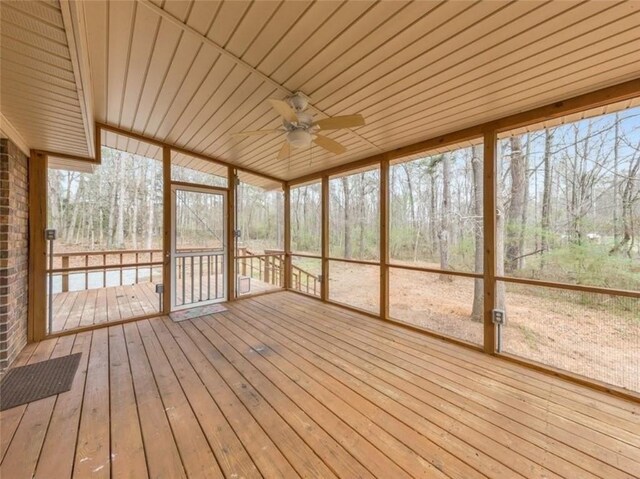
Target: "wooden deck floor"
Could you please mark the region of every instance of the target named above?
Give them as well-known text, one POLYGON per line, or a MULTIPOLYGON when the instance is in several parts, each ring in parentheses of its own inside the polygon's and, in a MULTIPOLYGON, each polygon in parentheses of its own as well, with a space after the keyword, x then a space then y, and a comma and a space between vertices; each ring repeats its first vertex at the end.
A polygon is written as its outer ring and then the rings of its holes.
MULTIPOLYGON (((78 327, 87 326, 154 314, 159 311, 159 300, 153 283, 147 282, 137 284, 59 293, 55 294, 53 300, 53 332, 67 331, 78 327)), ((276 287, 252 278, 249 294, 257 293, 273 289, 276 287)))
POLYGON ((464 478, 640 478, 640 405, 585 388, 523 367, 291 293, 277 293, 230 303, 228 312, 179 323, 164 319, 145 320, 50 340, 26 347, 17 365, 82 351, 81 367, 69 392, 1 412, 0 475, 4 478, 129 477, 284 478, 299 477, 464 478))

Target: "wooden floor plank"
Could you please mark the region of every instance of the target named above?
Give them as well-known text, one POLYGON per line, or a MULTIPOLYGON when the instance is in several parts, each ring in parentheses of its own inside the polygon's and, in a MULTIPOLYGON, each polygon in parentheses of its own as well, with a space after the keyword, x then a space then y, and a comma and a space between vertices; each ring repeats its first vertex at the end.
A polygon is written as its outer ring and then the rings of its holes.
POLYGON ((91 350, 88 362, 87 376, 85 386, 83 405, 79 427, 73 477, 82 478, 86 477, 99 478, 109 478, 111 467, 110 444, 109 378, 109 372, 108 329, 99 329, 92 332, 91 350))
MULTIPOLYGON (((249 453, 264 477, 297 477, 296 472, 269 436, 222 378, 207 358, 216 361, 213 349, 204 336, 191 326, 191 331, 196 339, 192 339, 182 327, 165 318, 164 321, 204 383, 211 396, 217 400, 222 411, 249 453)), ((275 427, 269 427, 270 434, 277 435, 275 427)))
MULTIPOLYGON (((517 476, 517 471, 526 476, 534 472, 552 477, 553 473, 546 471, 540 471, 536 464, 501 444, 489 435, 482 435, 482 429, 476 432, 465 426, 461 432, 454 434, 444 428, 438 429, 437 419, 441 418, 440 427, 447 425, 450 419, 424 404, 420 404, 415 397, 405 395, 401 390, 392 388, 389 384, 380 382, 372 375, 365 376, 366 382, 358 381, 357 376, 362 373, 357 369, 366 369, 366 365, 357 362, 350 364, 345 361, 339 363, 344 369, 326 367, 317 360, 313 362, 321 371, 323 365, 331 376, 341 380, 345 386, 350 386, 355 391, 379 405, 398 419, 412 425, 427 437, 438 438, 442 451, 459 454, 458 461, 455 456, 429 455, 438 458, 438 464, 447 464, 446 472, 450 475, 469 477, 468 471, 455 470, 456 462, 464 461, 471 464, 484 474, 517 476), (488 452, 511 468, 505 470, 503 465, 492 458, 488 452), (375 385, 379 390, 369 387, 369 383, 375 385), (426 423, 425 418, 429 418, 432 424, 426 423), (460 439, 455 438, 455 434, 460 435, 460 439)), ((281 337, 280 347, 286 347, 298 350, 301 354, 309 353, 313 357, 328 357, 321 349, 316 350, 310 342, 306 342, 304 347, 296 347, 296 343, 304 339, 296 335, 291 341, 284 328, 281 337)), ((263 331, 273 335, 281 334, 276 324, 269 324, 263 331)), ((257 328, 257 317, 249 313, 250 322, 257 328)), ((509 437, 510 445, 518 444, 518 437, 509 437)), ((532 456, 545 453, 540 449, 532 452, 532 456)), ((457 410, 457 417, 464 419, 460 415, 464 410, 457 410)), ((245 323, 244 327, 251 328, 251 324, 245 323)), ((402 437, 406 440, 409 436, 405 433, 402 437)))
MULTIPOLYGON (((400 380, 384 373, 383 377, 417 396, 431 391, 434 397, 430 402, 438 405, 442 399, 460 398, 473 399, 464 408, 478 412, 474 404, 480 404, 501 416, 507 417, 522 425, 549 437, 541 439, 541 444, 549 443, 550 438, 560 444, 569 445, 585 453, 576 463, 580 464, 588 455, 603 458, 604 462, 613 463, 634 474, 638 473, 638 464, 633 458, 633 450, 621 441, 610 442, 612 438, 604 438, 606 447, 598 442, 603 440, 603 435, 596 431, 587 439, 565 429, 560 428, 546 417, 541 419, 530 411, 525 403, 521 405, 512 401, 495 401, 502 396, 495 388, 490 388, 463 371, 455 378, 446 370, 440 367, 436 359, 430 360, 417 359, 411 363, 391 354, 402 355, 396 343, 390 343, 387 347, 384 340, 378 336, 373 335, 368 340, 364 340, 360 329, 345 321, 343 324, 332 321, 330 325, 322 327, 323 317, 312 312, 297 310, 297 303, 293 301, 283 308, 283 299, 278 304, 279 317, 287 316, 286 311, 299 311, 289 315, 289 322, 303 328, 313 328, 309 331, 324 331, 328 336, 326 344, 331 348, 340 343, 345 342, 343 349, 362 358, 366 358, 377 366, 376 374, 386 371, 395 375, 400 375, 400 380), (309 326, 302 326, 300 322, 308 322, 309 326), (447 384, 447 388, 443 389, 441 384, 447 384), (435 383, 426 378, 435 378, 435 383), (478 387, 467 387, 471 383, 478 387)), ((276 305, 266 298, 256 298, 257 303, 276 305)), ((339 349, 330 349, 334 355, 339 349)))
MULTIPOLYGON (((292 416, 300 414, 294 407, 281 412, 278 408, 272 406, 254 387, 252 383, 239 373, 210 339, 208 332, 202 332, 201 328, 209 329, 206 324, 184 324, 183 327, 199 347, 203 347, 202 351, 211 359, 219 374, 269 435, 301 477, 337 477, 321 460, 316 452, 297 434, 295 428, 286 420, 292 416), (199 337, 206 339, 205 343, 199 337)), ((309 419, 305 422, 303 418, 296 423, 313 430, 313 422, 309 419)))
POLYGON ((113 326, 108 329, 109 335, 109 382, 110 404, 110 428, 112 468, 111 478, 129 478, 133 479, 147 476, 147 469, 134 389, 132 379, 127 350, 122 326, 113 326))
POLYGON ((223 474, 221 470, 192 409, 178 382, 164 353, 162 346, 155 335, 148 321, 144 320, 137 323, 147 356, 157 383, 159 392, 177 444, 187 475, 193 477, 222 478, 223 474))
MULTIPOLYGON (((54 339, 27 346, 15 362, 15 367, 71 352, 83 353, 71 391, 0 412, 0 473, 3 478, 57 477, 209 477, 244 478, 347 477, 504 478, 629 479, 640 477, 640 405, 367 316, 292 293, 277 293, 229 303, 227 312, 176 323, 167 318, 144 320, 54 339)), ((63 312, 56 325, 104 321, 157 308, 157 297, 151 283, 64 294, 55 298, 56 310, 63 312)))
MULTIPOLYGON (((251 360, 254 364, 261 363, 266 375, 279 376, 269 372, 270 367, 266 363, 271 362, 281 373, 289 376, 287 383, 303 388, 312 397, 351 427, 360 437, 349 431, 345 433, 331 421, 326 425, 320 422, 327 431, 335 431, 335 438, 355 457, 366 463, 374 475, 387 475, 388 459, 393 458, 411 477, 446 477, 434 466, 420 454, 430 445, 428 441, 416 441, 412 449, 378 425, 370 418, 360 412, 367 407, 366 401, 356 395, 350 396, 351 404, 335 394, 337 384, 330 381, 321 383, 315 381, 302 370, 285 361, 280 361, 277 352, 279 348, 271 348, 265 343, 255 339, 230 323, 235 315, 215 315, 206 319, 221 335, 226 336, 225 329, 244 341, 247 347, 241 346, 239 350, 247 350, 249 356, 264 355, 264 361, 251 360), (376 456, 389 454, 382 460, 376 461, 376 456), (362 443, 367 440, 371 441, 372 445, 362 443), (371 446, 378 446, 377 450, 371 446)), ((412 437, 413 430, 400 423, 386 423, 388 430, 394 431, 397 435, 404 434, 412 437)), ((475 471, 469 470, 457 477, 483 477, 475 471)), ((291 392, 287 386, 282 390, 293 398, 296 392, 291 392)), ((310 410, 321 409, 317 405, 311 404, 310 410)), ((315 421, 322 421, 320 417, 315 421)))
POLYGON ((262 477, 241 442, 212 397, 207 391, 197 373, 182 352, 164 323, 160 321, 153 321, 151 324, 160 342, 189 402, 193 409, 213 451, 226 477, 236 477, 255 478, 262 477))
POLYGON ((92 332, 77 334, 74 342, 72 353, 81 353, 82 355, 76 376, 70 390, 58 396, 37 466, 35 477, 71 477, 72 473, 77 439, 77 434, 83 402, 88 360, 90 351, 92 332))
MULTIPOLYGON (((315 342, 297 329, 292 333, 293 328, 265 319, 265 326, 259 327, 260 318, 267 318, 265 311, 239 304, 233 308, 247 310, 247 318, 243 327, 258 329, 271 336, 279 337, 281 346, 295 350, 310 360, 321 358, 327 360, 324 364, 316 359, 313 363, 320 369, 325 370, 365 397, 379 404, 399 419, 411 424, 426 436, 441 441, 444 450, 456 453, 463 459, 478 468, 486 474, 497 475, 487 467, 492 461, 486 458, 489 453, 514 469, 510 473, 503 471, 498 475, 515 475, 517 471, 526 476, 535 474, 552 477, 553 473, 543 469, 535 463, 547 453, 544 448, 534 446, 515 435, 497 428, 495 422, 479 421, 471 415, 466 414, 469 405, 464 397, 457 405, 444 403, 442 397, 432 396, 430 401, 422 402, 418 398, 430 399, 428 394, 413 396, 408 394, 402 389, 393 386, 393 378, 389 376, 383 381, 365 371, 374 369, 346 352, 342 353, 329 342, 316 338, 315 342), (465 425, 453 431, 443 429, 455 418, 465 425), (446 438, 451 433, 464 441, 456 444, 455 437, 446 438), (426 423, 424 418, 429 418, 433 425, 426 423), (518 453, 513 452, 516 445, 518 453)), ((587 472, 563 460, 545 460, 546 467, 554 466, 561 472, 579 473, 584 477, 590 477, 587 472)), ((449 468, 456 463, 447 457, 438 461, 449 468)), ((242 320, 242 316, 234 314, 234 321, 242 320)), ((501 416, 497 415, 490 419, 501 420, 501 416)), ((447 469, 448 474, 457 472, 447 469)))
MULTIPOLYGON (((16 430, 27 405, 16 407, 0 412, 0 463, 3 460, 7 449, 16 430)), ((49 340, 38 343, 29 343, 21 352, 13 363, 12 367, 18 367, 28 364, 37 349, 48 349, 49 356, 57 340, 49 340)))
POLYGON ((150 476, 156 478, 160 477, 185 478, 186 475, 160 395, 136 324, 130 323, 123 325, 136 397, 148 468, 150 476))
MULTIPOLYGON (((0 477, 7 477, 19 479, 33 477, 42 446, 44 442, 52 412, 56 402, 57 396, 51 396, 32 402, 27 405, 21 420, 13 436, 12 441, 0 466, 0 477)), ((51 353, 50 358, 63 356, 69 354, 73 347, 74 337, 59 338, 51 353)))

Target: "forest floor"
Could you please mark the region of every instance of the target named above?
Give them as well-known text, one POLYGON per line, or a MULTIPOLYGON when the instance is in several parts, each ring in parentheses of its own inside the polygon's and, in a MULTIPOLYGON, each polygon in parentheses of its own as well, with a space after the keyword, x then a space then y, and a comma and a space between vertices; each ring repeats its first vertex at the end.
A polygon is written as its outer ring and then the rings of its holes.
MULTIPOLYGON (((585 304, 558 291, 551 291, 547 288, 530 288, 509 284, 506 295, 507 324, 503 332, 503 351, 591 378, 640 392, 640 301, 632 298, 612 297, 604 304, 592 304, 585 304)), ((474 279, 450 276, 450 281, 442 281, 438 274, 392 269, 390 277, 390 313, 393 318, 476 344, 482 344, 482 324, 471 319, 474 279)), ((377 313, 379 306, 379 267, 331 262, 330 299, 377 313)))

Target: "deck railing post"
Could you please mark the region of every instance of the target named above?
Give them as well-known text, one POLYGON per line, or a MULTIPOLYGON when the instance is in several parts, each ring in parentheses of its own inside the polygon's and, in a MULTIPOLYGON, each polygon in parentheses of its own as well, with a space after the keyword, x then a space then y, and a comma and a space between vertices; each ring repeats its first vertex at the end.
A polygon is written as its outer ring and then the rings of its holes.
MULTIPOLYGON (((69 290, 69 274, 67 273, 63 273, 61 277, 62 277, 62 282, 61 291, 64 292, 68 292, 69 290)), ((64 255, 66 256, 62 256, 61 265, 63 269, 69 268, 69 256, 64 255)))
POLYGON ((483 200, 484 265, 483 285, 484 293, 484 339, 483 343, 484 351, 489 354, 494 354, 496 339, 495 326, 492 320, 492 313, 495 306, 496 288, 496 260, 495 249, 496 227, 497 223, 496 218, 496 182, 497 160, 497 135, 495 129, 484 133, 484 146, 483 163, 484 167, 483 200))

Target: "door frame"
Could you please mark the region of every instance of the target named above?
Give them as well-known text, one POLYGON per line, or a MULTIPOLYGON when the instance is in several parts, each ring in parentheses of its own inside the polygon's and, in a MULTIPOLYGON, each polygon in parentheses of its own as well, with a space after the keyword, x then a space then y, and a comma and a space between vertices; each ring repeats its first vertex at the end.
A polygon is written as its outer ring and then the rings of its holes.
MULTIPOLYGON (((228 289, 228 267, 229 257, 228 230, 228 188, 202 185, 194 185, 172 182, 170 188, 170 238, 168 255, 169 257, 170 279, 168 295, 170 308, 166 313, 201 306, 219 303, 228 301, 229 292, 228 289), (180 305, 176 305, 177 293, 176 266, 178 257, 188 257, 186 256, 179 256, 176 250, 176 239, 177 227, 176 216, 177 190, 220 195, 223 201, 222 208, 222 251, 223 263, 221 271, 223 276, 222 280, 223 294, 221 298, 193 303, 180 305)), ((211 249, 212 252, 217 250, 211 249)))

